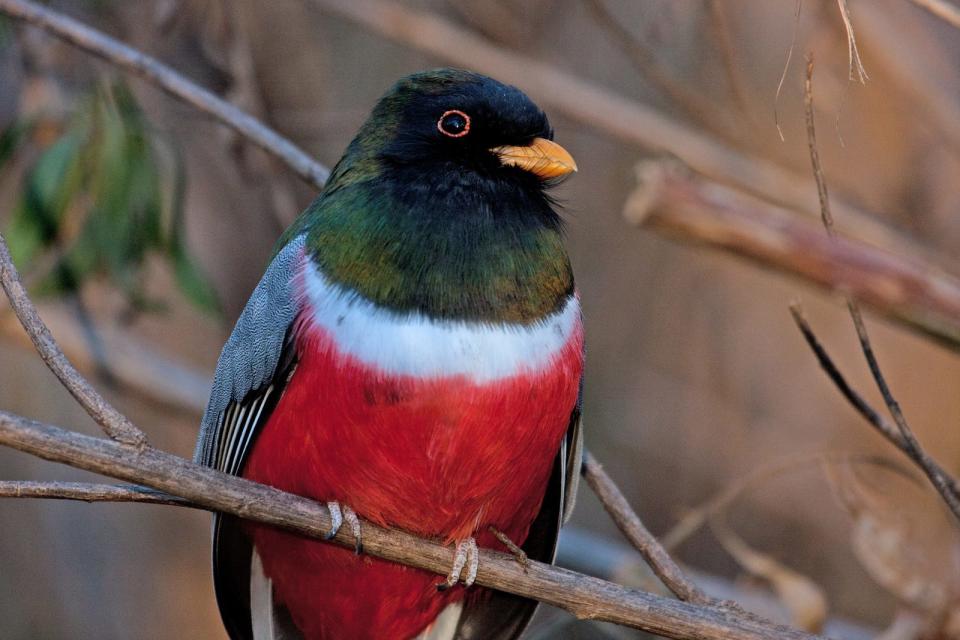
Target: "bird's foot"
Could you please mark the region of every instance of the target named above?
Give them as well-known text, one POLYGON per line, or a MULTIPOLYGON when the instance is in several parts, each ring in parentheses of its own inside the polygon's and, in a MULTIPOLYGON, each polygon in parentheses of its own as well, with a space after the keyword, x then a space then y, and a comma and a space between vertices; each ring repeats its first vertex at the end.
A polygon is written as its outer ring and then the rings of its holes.
POLYGON ((458 542, 455 548, 453 566, 446 580, 437 585, 437 591, 445 591, 455 585, 462 580, 466 587, 472 586, 476 579, 479 561, 479 549, 473 537, 458 542), (462 575, 466 568, 466 576, 462 575))
POLYGON ((349 526, 354 540, 356 554, 360 554, 363 551, 360 521, 356 513, 348 506, 347 506, 334 501, 326 503, 331 516, 332 524, 330 532, 324 538, 329 540, 336 536, 345 521, 349 526))
POLYGON ((525 569, 529 567, 529 559, 526 553, 503 532, 497 528, 491 525, 488 529, 492 535, 506 547, 514 557, 517 562, 525 569))

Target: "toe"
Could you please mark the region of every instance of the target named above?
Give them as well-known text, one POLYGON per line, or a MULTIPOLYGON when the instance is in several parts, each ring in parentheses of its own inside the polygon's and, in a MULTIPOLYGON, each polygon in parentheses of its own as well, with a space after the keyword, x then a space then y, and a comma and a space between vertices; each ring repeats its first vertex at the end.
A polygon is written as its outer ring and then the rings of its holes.
POLYGON ((355 551, 357 555, 361 555, 363 548, 361 526, 359 518, 354 510, 347 506, 343 506, 343 514, 344 520, 349 526, 355 542, 355 551))
POLYGON ((329 540, 336 536, 343 522, 343 517, 341 508, 338 502, 333 501, 331 502, 327 502, 327 506, 330 513, 331 521, 331 527, 330 532, 326 534, 325 539, 329 540))

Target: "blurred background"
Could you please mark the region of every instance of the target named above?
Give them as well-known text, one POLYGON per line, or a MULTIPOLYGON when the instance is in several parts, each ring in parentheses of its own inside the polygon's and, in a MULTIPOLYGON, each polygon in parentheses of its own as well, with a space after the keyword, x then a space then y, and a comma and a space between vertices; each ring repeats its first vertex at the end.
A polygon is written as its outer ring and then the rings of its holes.
MULTIPOLYGON (((675 542, 674 552, 718 594, 742 600, 767 615, 840 637, 945 638, 960 634, 960 535, 938 500, 907 463, 849 408, 819 369, 790 318, 787 304, 801 299, 812 323, 857 387, 881 407, 841 299, 733 256, 678 242, 628 222, 622 214, 640 161, 668 157, 808 213, 816 211, 803 114, 804 53, 813 51, 819 148, 832 193, 863 217, 838 221, 853 236, 901 249, 960 276, 960 32, 906 0, 850 0, 849 9, 868 82, 851 81, 847 33, 837 1, 813 1, 723 0, 400 0, 384 3, 332 0, 156 0, 145 2, 59 0, 46 3, 152 54, 291 137, 330 167, 382 92, 402 74, 459 61, 477 41, 507 56, 476 58, 477 69, 517 84, 543 106, 581 171, 559 189, 587 325, 586 441, 652 531, 675 542), (752 181, 738 161, 743 158, 788 175, 800 199, 752 181), (409 16, 427 14, 448 32, 409 27, 385 34, 409 16), (581 97, 592 90, 628 106, 610 113, 581 97), (698 523, 705 503, 727 495, 711 524, 698 523), (703 141, 721 152, 721 161, 698 167, 703 141)), ((56 337, 96 384, 164 449, 189 458, 217 355, 282 230, 316 194, 289 170, 197 111, 36 29, 2 20, 0 26, 0 225, 56 337)), ((209 570, 209 515, 176 507, 0 501, 0 638, 223 638, 209 570)), ((868 313, 881 363, 919 438, 945 467, 960 473, 960 359, 955 351, 868 313)), ((96 434, 96 427, 33 354, 4 302, 0 304, 0 407, 32 418, 96 434)), ((582 486, 572 529, 563 539, 561 561, 569 566, 657 590, 589 490, 582 486)), ((530 635, 543 638, 637 637, 633 632, 582 622, 548 609, 530 635)), ((3 449, 0 470, 2 479, 90 479, 84 474, 3 449)))

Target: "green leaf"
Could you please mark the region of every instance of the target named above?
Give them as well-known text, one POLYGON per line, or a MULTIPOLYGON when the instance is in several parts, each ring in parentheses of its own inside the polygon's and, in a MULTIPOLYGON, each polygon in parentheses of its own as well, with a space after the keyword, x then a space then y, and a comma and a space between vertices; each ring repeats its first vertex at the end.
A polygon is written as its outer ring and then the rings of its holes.
POLYGON ((217 314, 221 313, 221 306, 216 291, 200 271, 183 248, 176 248, 172 253, 176 279, 181 290, 189 300, 201 309, 210 313, 217 314))
MULTIPOLYGON (((184 165, 175 149, 151 129, 128 87, 120 82, 103 87, 80 103, 63 136, 43 152, 27 173, 18 206, 10 225, 12 249, 19 264, 32 261, 46 252, 55 264, 37 285, 45 293, 74 292, 93 277, 104 278, 124 292, 132 309, 156 309, 160 305, 146 297, 144 283, 146 261, 152 253, 161 255, 174 271, 177 284, 191 302, 207 312, 219 312, 217 294, 187 253, 183 232, 184 165)), ((0 136, 0 163, 5 149, 14 149, 23 134, 12 130, 0 136)))

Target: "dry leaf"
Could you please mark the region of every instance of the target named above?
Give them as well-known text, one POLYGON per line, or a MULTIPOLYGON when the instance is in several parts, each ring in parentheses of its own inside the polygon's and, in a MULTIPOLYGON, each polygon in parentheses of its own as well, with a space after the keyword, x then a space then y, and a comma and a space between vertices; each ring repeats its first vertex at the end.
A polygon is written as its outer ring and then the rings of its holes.
POLYGON ((834 492, 854 520, 851 541, 855 555, 873 579, 903 602, 930 614, 941 614, 960 591, 960 534, 949 518, 940 499, 927 484, 914 473, 892 463, 882 467, 857 468, 845 463, 823 465, 834 492))
POLYGON ((723 547, 746 572, 770 583, 778 597, 790 611, 793 624, 802 629, 813 632, 820 632, 828 614, 828 603, 823 590, 811 579, 782 564, 773 558, 752 548, 726 525, 719 514, 710 520, 712 529, 723 547))

